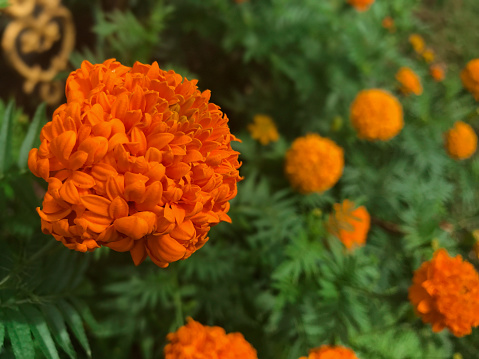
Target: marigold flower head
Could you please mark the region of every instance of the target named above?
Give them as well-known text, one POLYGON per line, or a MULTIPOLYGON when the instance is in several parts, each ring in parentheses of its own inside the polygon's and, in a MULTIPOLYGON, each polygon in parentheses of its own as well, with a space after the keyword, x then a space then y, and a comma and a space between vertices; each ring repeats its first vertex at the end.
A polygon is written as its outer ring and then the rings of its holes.
POLYGON ((384 90, 378 89, 370 89, 359 92, 351 106, 350 113, 351 122, 359 137, 370 141, 379 140, 386 141, 392 138, 398 134, 404 126, 403 113, 402 107, 399 101, 390 93, 384 90))
POLYGON ((404 93, 402 94, 408 95, 412 93, 416 95, 421 95, 423 91, 422 85, 419 77, 413 70, 408 67, 401 67, 397 73, 396 78, 400 84, 400 90, 404 93))
POLYGON ((472 156, 475 152, 477 148, 477 141, 478 141, 476 133, 470 125, 461 121, 457 121, 454 125, 454 127, 447 131, 445 135, 445 147, 449 156, 457 160, 467 159, 472 156))
POLYGON ((429 71, 430 69, 430 74, 436 82, 440 82, 444 80, 445 76, 445 67, 442 65, 438 64, 434 64, 430 66, 429 71))
POLYGON ((461 78, 463 85, 468 91, 472 93, 477 102, 479 100, 479 59, 473 59, 467 63, 466 67, 462 70, 461 74, 461 78))
POLYGON ((343 171, 344 163, 344 153, 343 149, 330 139, 324 138, 317 134, 309 134, 295 140, 286 154, 285 172, 292 186, 302 193, 322 192, 334 186, 341 176, 343 171))
POLYGON ((409 38, 409 41, 415 52, 421 55, 425 48, 425 42, 422 36, 421 36, 417 34, 411 34, 409 38))
POLYGON ((413 283, 409 289, 409 299, 413 305, 417 314, 421 317, 424 323, 431 323, 433 332, 438 332, 447 327, 456 337, 461 337, 471 333, 471 328, 479 325, 479 275, 471 264, 463 260, 460 255, 453 258, 449 256, 446 250, 440 249, 435 252, 432 260, 423 263, 419 269, 414 272, 413 283))
POLYGON ((393 18, 390 16, 386 16, 382 21, 382 27, 388 30, 390 31, 388 32, 394 32, 395 30, 395 24, 393 18))
POLYGON ((346 248, 350 250, 355 247, 364 246, 370 227, 370 215, 366 208, 362 206, 356 208, 355 203, 349 200, 345 200, 341 203, 338 203, 333 205, 334 213, 329 216, 328 228, 329 232, 339 238, 346 248))
POLYGON ((435 54, 434 50, 428 48, 424 50, 421 55, 422 55, 423 59, 428 63, 429 63, 433 62, 435 58, 435 54))
POLYGON ((318 348, 312 349, 307 357, 304 356, 298 359, 358 359, 354 352, 350 349, 343 346, 333 346, 323 345, 318 348))
POLYGON ((210 227, 222 221, 228 221, 229 200, 236 195, 239 172, 238 152, 232 150, 230 142, 237 140, 230 132, 227 118, 215 104, 209 102, 210 92, 197 90, 197 80, 190 81, 172 71, 162 71, 156 62, 150 66, 137 62, 130 68, 110 59, 101 64, 93 65, 86 61, 68 77, 66 85, 67 102, 54 111, 53 119, 44 126, 40 134, 41 146, 30 151, 28 163, 30 169, 36 176, 44 178, 49 183, 42 210, 38 208, 43 232, 51 234, 69 248, 82 252, 91 251, 103 245, 117 251, 130 251, 135 264, 139 265, 148 255, 157 266, 165 267, 171 262, 186 258, 206 243, 210 227))
POLYGON ((357 10, 361 12, 364 11, 368 10, 370 6, 374 3, 375 0, 348 0, 347 2, 357 10))
POLYGON ((188 318, 188 323, 177 330, 176 332, 168 334, 167 339, 171 342, 164 347, 165 359, 257 359, 257 354, 255 349, 246 341, 241 333, 232 333, 226 334, 224 329, 216 326, 214 327, 204 326, 200 323, 188 318))
POLYGON ((255 115, 253 119, 254 123, 248 125, 248 129, 251 134, 252 138, 258 140, 262 145, 266 145, 272 142, 276 142, 279 138, 279 134, 276 126, 271 117, 266 115, 259 114, 255 115))

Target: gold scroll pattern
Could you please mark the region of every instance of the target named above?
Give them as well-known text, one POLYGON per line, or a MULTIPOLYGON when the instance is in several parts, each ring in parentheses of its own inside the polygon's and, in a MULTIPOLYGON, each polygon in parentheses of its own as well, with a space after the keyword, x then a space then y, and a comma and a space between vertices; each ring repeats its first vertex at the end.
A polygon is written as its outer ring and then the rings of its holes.
POLYGON ((61 81, 55 81, 55 76, 67 66, 69 56, 74 47, 75 37, 75 30, 70 11, 60 4, 60 0, 10 0, 10 4, 4 11, 13 18, 6 28, 2 40, 2 46, 5 54, 10 63, 25 79, 23 86, 24 93, 31 94, 38 84, 39 93, 43 100, 51 105, 59 102, 63 95, 63 87, 61 81), (39 55, 51 52, 53 48, 58 49, 49 58, 46 68, 37 63, 31 64, 27 60, 39 55))

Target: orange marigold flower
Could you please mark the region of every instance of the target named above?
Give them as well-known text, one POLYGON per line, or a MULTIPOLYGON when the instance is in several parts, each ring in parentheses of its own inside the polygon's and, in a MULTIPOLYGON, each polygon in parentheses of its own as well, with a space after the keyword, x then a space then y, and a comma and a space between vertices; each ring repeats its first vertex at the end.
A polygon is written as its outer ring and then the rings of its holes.
POLYGON ((232 150, 230 142, 237 140, 230 132, 227 118, 215 104, 209 102, 210 92, 197 90, 197 80, 190 81, 172 71, 162 71, 156 62, 150 66, 138 62, 129 68, 110 58, 102 64, 93 65, 86 61, 68 77, 66 85, 67 102, 54 111, 53 119, 44 126, 40 134, 41 146, 30 151, 28 163, 30 169, 36 176, 44 178, 49 184, 43 203, 43 209, 37 208, 44 233, 51 234, 69 248, 82 252, 91 251, 103 245, 117 251, 130 251, 136 266, 148 256, 160 267, 166 267, 171 262, 186 258, 206 243, 210 227, 222 221, 228 221, 229 200, 236 196, 239 173, 238 152, 232 150))
POLYGON ((470 125, 466 123, 461 121, 457 121, 454 125, 454 127, 447 131, 445 135, 445 147, 450 157, 459 160, 466 159, 472 156, 475 152, 477 148, 477 136, 473 129, 470 125))
POLYGON ((401 67, 397 73, 395 78, 399 81, 400 85, 400 90, 406 95, 413 93, 416 95, 422 95, 423 90, 420 79, 414 71, 408 67, 401 67))
POLYGON ((429 63, 433 62, 435 58, 435 54, 434 50, 428 48, 424 50, 421 55, 422 55, 423 59, 428 63, 429 63))
POLYGON ((366 208, 362 206, 356 208, 355 203, 349 200, 345 200, 341 203, 334 204, 334 213, 329 217, 328 228, 329 232, 339 238, 346 248, 350 250, 355 247, 364 246, 370 227, 370 216, 366 208))
POLYGON ((362 12, 368 10, 370 6, 374 3, 375 0, 348 0, 347 2, 357 10, 362 12))
POLYGON ((409 299, 413 305, 417 314, 421 317, 424 323, 431 323, 433 332, 438 332, 447 327, 456 337, 461 337, 471 333, 471 328, 479 325, 479 276, 474 267, 459 255, 453 258, 449 256, 446 250, 440 249, 435 252, 432 260, 423 263, 419 269, 414 272, 413 283, 409 289, 409 299))
POLYGON ((341 176, 343 171, 344 163, 344 150, 333 141, 327 138, 324 138, 317 134, 310 134, 296 139, 286 154, 285 172, 292 186, 302 193, 322 192, 334 186, 341 176))
POLYGON ((382 27, 390 31, 390 32, 394 32, 395 30, 395 24, 393 18, 390 16, 386 16, 382 21, 382 27))
POLYGON ((430 66, 430 74, 436 82, 440 82, 444 80, 445 76, 445 67, 442 65, 438 64, 434 64, 430 66))
POLYGON ((371 141, 378 140, 386 141, 392 138, 398 134, 404 126, 402 106, 398 100, 390 93, 384 90, 378 89, 370 89, 359 92, 351 106, 350 113, 351 122, 357 133, 360 138, 366 139, 371 141))
POLYGON ((266 115, 259 114, 254 116, 254 124, 249 124, 248 129, 251 134, 252 138, 258 140, 262 145, 266 145, 272 142, 276 142, 279 138, 279 134, 276 126, 271 117, 266 115))
POLYGON ((413 34, 409 36, 409 41, 415 52, 421 55, 425 48, 425 42, 422 36, 421 36, 417 34, 413 34))
POLYGON ((191 318, 187 318, 188 323, 180 328, 174 333, 167 334, 167 339, 171 342, 164 347, 165 359, 257 359, 257 354, 255 349, 246 341, 241 333, 234 333, 226 334, 224 329, 216 326, 214 327, 205 326, 191 318))
POLYGON ((321 347, 317 348, 311 350, 308 356, 304 356, 298 359, 358 359, 354 352, 350 349, 343 346, 334 346, 322 345, 321 347))
POLYGON ((472 93, 477 102, 479 99, 479 59, 473 59, 467 63, 466 67, 462 70, 461 75, 461 79, 464 86, 468 91, 472 93))

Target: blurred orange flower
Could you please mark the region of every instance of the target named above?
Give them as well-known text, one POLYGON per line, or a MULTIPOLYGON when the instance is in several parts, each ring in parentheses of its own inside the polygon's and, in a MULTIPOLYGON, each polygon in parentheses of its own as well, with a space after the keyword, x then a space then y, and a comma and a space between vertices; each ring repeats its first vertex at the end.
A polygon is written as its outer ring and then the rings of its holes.
POLYGON ((393 32, 395 31, 395 24, 393 18, 390 16, 386 16, 382 21, 382 27, 388 30, 392 33, 393 32))
POLYGON ((274 122, 271 117, 266 115, 259 114, 255 115, 253 119, 254 123, 248 125, 248 130, 251 134, 252 138, 258 140, 262 145, 266 145, 272 142, 276 142, 279 138, 279 134, 276 126, 274 122))
POLYGON ((465 68, 461 71, 461 79, 464 86, 468 91, 472 93, 477 102, 479 99, 479 59, 474 59, 469 61, 465 68))
POLYGON ((368 10, 370 6, 374 3, 375 0, 348 0, 347 2, 357 10, 360 11, 364 11, 368 10))
POLYGON ((385 141, 390 139, 397 135, 402 129, 404 124, 402 107, 399 101, 390 93, 381 89, 370 89, 359 92, 351 106, 350 113, 351 122, 359 137, 370 141, 379 140, 385 141))
POLYGON ((224 329, 216 326, 214 327, 205 326, 188 317, 187 324, 181 327, 174 333, 167 334, 167 339, 171 342, 164 347, 165 359, 257 359, 256 350, 246 341, 241 333, 234 333, 226 334, 224 329))
POLYGON ((433 332, 438 332, 447 327, 456 337, 461 337, 471 333, 471 328, 479 325, 479 276, 472 264, 464 261, 460 255, 451 258, 443 248, 435 252, 432 260, 423 263, 419 269, 414 272, 413 283, 409 289, 409 299, 413 305, 417 314, 421 317, 424 323, 431 323, 433 332))
POLYGON ((445 135, 445 147, 449 156, 457 160, 467 159, 472 156, 475 152, 477 148, 477 141, 478 141, 476 133, 470 125, 466 123, 461 121, 457 121, 454 125, 454 127, 447 131, 445 135))
POLYGON ((442 65, 438 64, 434 64, 430 66, 430 74, 436 82, 440 82, 444 80, 445 76, 445 67, 442 65))
POLYGON ((399 81, 400 85, 400 89, 406 96, 412 93, 416 95, 421 95, 423 91, 422 85, 419 77, 413 70, 408 67, 401 67, 397 73, 395 78, 399 81))
POLYGON ((425 42, 422 36, 421 36, 417 34, 413 34, 409 36, 409 41, 415 52, 419 54, 422 54, 425 48, 425 42))
POLYGON ((435 54, 434 50, 428 48, 424 50, 421 55, 422 55, 423 59, 428 63, 429 63, 433 62, 435 58, 435 54))
POLYGON ((285 172, 292 186, 302 193, 322 192, 334 186, 341 176, 343 171, 344 163, 344 153, 343 149, 330 139, 324 138, 317 134, 309 134, 295 140, 286 154, 285 172))
POLYGON ((301 359, 358 359, 354 352, 350 349, 343 346, 333 346, 323 345, 318 348, 312 349, 307 357, 305 356, 298 358, 301 359))
POLYGON ((356 207, 355 203, 347 199, 340 203, 334 204, 334 213, 330 215, 328 225, 328 231, 332 234, 339 238, 346 248, 350 250, 365 245, 370 226, 370 216, 367 210, 364 206, 356 207))
POLYGON ((228 221, 229 200, 236 196, 239 173, 238 152, 232 150, 231 141, 237 140, 230 132, 227 118, 215 104, 209 102, 210 92, 197 90, 197 80, 190 81, 172 71, 162 71, 156 62, 150 66, 138 62, 131 68, 110 59, 101 64, 93 65, 86 61, 68 77, 66 87, 67 103, 60 106, 53 114, 53 119, 44 126, 40 134, 41 146, 30 151, 28 164, 31 171, 48 182, 48 190, 44 198, 42 211, 38 207, 43 232, 51 234, 69 248, 82 252, 91 251, 103 245, 117 251, 130 251, 136 266, 148 256, 160 267, 166 267, 171 262, 186 258, 206 243, 210 227, 222 221, 228 221))

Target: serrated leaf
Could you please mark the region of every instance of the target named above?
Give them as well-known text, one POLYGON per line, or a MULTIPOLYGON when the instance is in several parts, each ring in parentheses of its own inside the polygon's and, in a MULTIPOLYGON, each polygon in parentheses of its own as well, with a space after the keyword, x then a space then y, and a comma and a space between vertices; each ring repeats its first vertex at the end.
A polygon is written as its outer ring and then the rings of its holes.
POLYGON ((26 170, 27 166, 28 156, 30 151, 34 144, 34 143, 38 136, 39 130, 45 118, 45 112, 46 104, 42 102, 38 107, 35 113, 32 121, 29 127, 26 135, 20 149, 18 160, 18 166, 20 170, 26 170))
POLYGON ((51 305, 46 305, 41 308, 47 320, 48 324, 51 331, 57 344, 67 353, 69 357, 74 359, 76 358, 76 354, 73 348, 65 323, 64 319, 61 313, 55 306, 51 305))
POLYGON ((11 137, 12 128, 13 112, 14 102, 10 101, 5 110, 2 125, 0 129, 0 178, 2 178, 6 170, 8 170, 11 160, 11 137))
POLYGON ((40 311, 30 305, 25 305, 20 308, 30 324, 30 328, 36 342, 47 359, 55 359, 59 358, 58 352, 44 317, 40 311))
POLYGON ((6 309, 4 313, 6 318, 6 330, 12 346, 14 354, 17 359, 34 359, 35 353, 32 339, 29 326, 24 316, 17 310, 6 309))
POLYGON ((71 330, 82 346, 85 350, 88 356, 91 357, 91 351, 87 337, 84 330, 83 322, 80 316, 76 310, 68 303, 63 300, 59 302, 59 307, 62 312, 67 323, 71 330))

